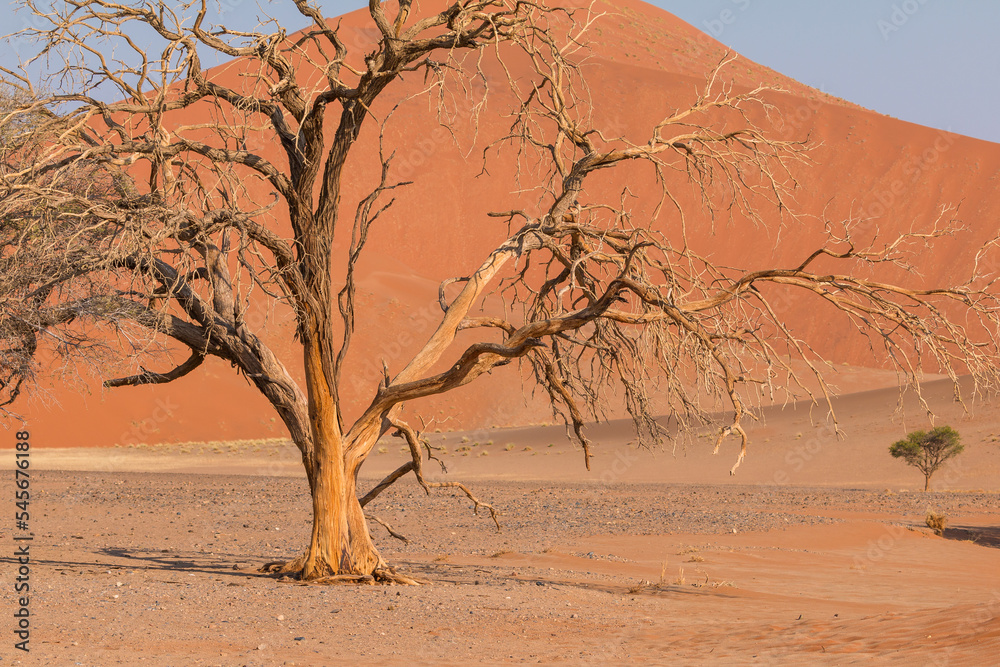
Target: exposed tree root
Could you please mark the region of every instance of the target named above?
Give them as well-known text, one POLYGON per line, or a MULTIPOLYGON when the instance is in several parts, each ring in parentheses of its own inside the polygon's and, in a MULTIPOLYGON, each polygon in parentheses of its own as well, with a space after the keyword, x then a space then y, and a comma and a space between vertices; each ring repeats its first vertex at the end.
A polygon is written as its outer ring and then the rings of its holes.
POLYGON ((428 585, 431 581, 408 576, 399 572, 394 568, 387 566, 379 567, 371 574, 346 574, 332 575, 309 580, 301 580, 302 562, 304 558, 300 557, 294 561, 276 561, 265 563, 258 572, 273 574, 281 574, 277 581, 284 583, 294 583, 300 585, 340 585, 345 584, 368 585, 380 584, 395 585, 428 585))
POLYGON ((379 583, 390 584, 413 585, 427 585, 432 583, 431 581, 408 576, 399 572, 394 568, 386 566, 375 571, 374 576, 379 583))
POLYGON ((372 575, 354 574, 344 574, 342 575, 331 575, 308 580, 303 580, 299 578, 287 577, 282 577, 277 581, 285 583, 293 583, 299 585, 339 585, 346 584, 373 585, 376 581, 372 575))
POLYGON ((287 574, 298 573, 302 571, 305 561, 305 554, 291 561, 272 561, 264 564, 258 571, 264 573, 287 574))

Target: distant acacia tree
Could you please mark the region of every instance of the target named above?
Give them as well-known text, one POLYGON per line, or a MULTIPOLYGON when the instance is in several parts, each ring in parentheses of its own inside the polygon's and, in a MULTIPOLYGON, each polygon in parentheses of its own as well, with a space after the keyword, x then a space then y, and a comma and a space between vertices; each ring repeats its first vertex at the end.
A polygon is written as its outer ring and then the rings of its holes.
POLYGON ((897 441, 890 446, 889 451, 894 458, 902 458, 906 463, 919 469, 925 476, 924 492, 928 490, 930 477, 948 460, 956 456, 964 451, 964 446, 960 441, 960 435, 949 426, 940 426, 928 432, 920 430, 910 433, 905 440, 897 441))
MULTIPOLYGON (((418 13, 410 0, 367 5, 375 38, 361 50, 306 0, 291 3, 312 25, 292 36, 273 21, 247 33, 207 24, 206 3, 24 0, 42 54, 66 63, 52 94, 39 94, 25 75, 7 70, 6 83, 23 91, 25 99, 0 119, 3 128, 42 112, 34 154, 4 167, 0 196, 4 280, 13 281, 0 322, 4 340, 31 356, 37 337, 76 341, 92 325, 103 326, 136 373, 106 380, 108 387, 167 383, 195 371, 210 354, 231 363, 271 402, 301 453, 313 501, 311 541, 300 558, 273 567, 307 580, 411 580, 388 567, 371 538, 365 510, 382 491, 411 472, 423 488, 456 487, 483 506, 461 483, 427 481, 421 468, 434 449, 401 415, 401 405, 466 385, 501 365, 521 359, 590 459, 585 423, 602 415, 615 386, 644 446, 668 436, 655 411, 666 410, 681 423, 714 424, 720 399, 729 411, 717 427, 716 448, 732 435, 746 452, 744 421, 778 383, 798 383, 796 357, 825 386, 816 355, 790 331, 785 312, 770 301, 780 291, 799 290, 845 316, 879 343, 918 387, 916 369, 927 359, 942 373, 970 372, 980 382, 996 380, 995 299, 974 274, 962 285, 929 289, 902 286, 869 277, 879 266, 906 267, 906 247, 953 232, 947 221, 928 231, 859 245, 846 225, 829 225, 827 238, 792 265, 749 270, 718 265, 688 243, 687 227, 731 215, 768 225, 783 215, 803 145, 770 137, 768 89, 733 90, 716 70, 692 105, 668 110, 639 137, 598 124, 597 102, 625 105, 631 101, 590 90, 582 70, 597 13, 512 0, 465 0, 439 3, 441 12, 418 13), (377 102, 404 75, 422 78, 448 124, 448 90, 468 90, 490 67, 516 98, 506 133, 491 148, 521 160, 519 191, 543 206, 536 216, 518 193, 491 214, 509 223, 493 250, 440 287, 441 318, 415 355, 374 382, 359 418, 347 424, 340 390, 355 328, 357 271, 373 224, 392 214, 393 154, 398 147, 372 140, 383 169, 361 202, 341 202, 346 161, 366 126, 377 135, 392 113, 377 102), (256 298, 286 304, 294 314, 305 380, 302 387, 247 321, 256 298), (613 180, 628 161, 649 165, 661 188, 648 196, 661 203, 647 220, 631 215, 627 197, 600 200, 592 184, 631 194, 630 184, 613 180), (405 437, 410 457, 367 493, 357 489, 359 471, 383 434, 405 437), (178 351, 176 368, 160 372, 146 369, 158 344, 178 351), (503 296, 504 313, 486 317, 479 308, 490 294, 503 296), (204 51, 238 61, 224 68, 205 68, 204 51), (684 213, 677 193, 685 187, 703 207, 684 213), (131 36, 153 34, 161 43, 147 49, 131 36), (330 253, 336 240, 349 249, 341 263, 330 253)), ((8 387, 28 370, 3 358, 8 387)), ((457 233, 482 233, 476 221, 462 221, 457 233)))

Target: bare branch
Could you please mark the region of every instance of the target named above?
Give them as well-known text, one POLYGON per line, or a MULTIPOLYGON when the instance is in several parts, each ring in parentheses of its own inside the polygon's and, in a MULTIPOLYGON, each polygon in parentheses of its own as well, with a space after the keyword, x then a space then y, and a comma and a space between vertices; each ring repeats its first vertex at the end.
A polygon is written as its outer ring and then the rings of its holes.
POLYGON ((108 387, 132 386, 147 384, 165 384, 185 376, 201 365, 204 360, 204 354, 198 351, 194 351, 189 359, 175 369, 163 374, 149 371, 144 368, 141 374, 118 379, 106 380, 103 386, 108 387))
POLYGON ((429 494, 431 488, 458 488, 474 503, 474 513, 478 515, 479 507, 486 507, 499 532, 501 528, 497 513, 493 506, 480 500, 463 484, 459 482, 429 482, 423 477, 422 468, 421 436, 405 422, 394 420, 391 425, 396 429, 399 436, 404 438, 410 449, 412 469, 421 487, 429 494))

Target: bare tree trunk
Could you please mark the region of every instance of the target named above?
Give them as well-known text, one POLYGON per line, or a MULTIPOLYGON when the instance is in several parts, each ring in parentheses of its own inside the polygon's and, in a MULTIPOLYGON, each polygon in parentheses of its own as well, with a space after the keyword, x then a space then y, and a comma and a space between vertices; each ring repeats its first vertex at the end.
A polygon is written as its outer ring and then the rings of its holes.
POLYGON ((322 458, 317 463, 317 472, 312 491, 313 509, 313 526, 310 545, 303 559, 300 571, 302 580, 313 580, 342 575, 373 575, 385 565, 372 541, 363 512, 357 497, 355 484, 353 478, 345 474, 342 462, 330 454, 341 448, 339 442, 321 444, 316 451, 322 458))
POLYGON ((345 469, 344 437, 340 430, 336 401, 324 369, 322 335, 312 335, 304 342, 306 378, 309 397, 309 418, 313 439, 313 457, 310 483, 313 505, 313 526, 310 545, 301 562, 290 564, 284 569, 299 570, 302 580, 312 580, 341 575, 371 575, 385 564, 372 542, 363 512, 357 497, 355 477, 345 469))

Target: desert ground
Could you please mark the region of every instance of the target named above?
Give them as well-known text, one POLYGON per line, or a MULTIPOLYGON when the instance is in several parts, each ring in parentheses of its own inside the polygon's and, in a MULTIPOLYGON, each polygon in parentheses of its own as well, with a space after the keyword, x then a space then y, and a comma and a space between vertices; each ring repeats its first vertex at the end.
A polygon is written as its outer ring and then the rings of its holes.
MULTIPOLYGON (((971 403, 967 414, 953 401, 948 384, 928 384, 930 405, 963 435, 968 450, 937 473, 927 494, 919 472, 888 456, 887 445, 907 429, 921 426, 922 416, 908 411, 905 424, 890 419, 898 394, 893 388, 853 393, 836 400, 841 437, 803 404, 769 409, 754 433, 749 456, 733 477, 728 474, 737 453, 727 446, 713 457, 708 440, 697 433, 674 453, 635 451, 624 422, 595 426, 596 455, 591 472, 557 425, 427 435, 445 448, 448 471, 435 478, 462 480, 500 512, 500 532, 483 511, 477 517, 462 494, 424 491, 405 479, 368 507, 409 542, 393 539, 377 524, 372 529, 386 559, 427 585, 306 586, 257 572, 265 562, 293 557, 307 542, 310 524, 308 493, 291 445, 279 440, 95 449, 38 449, 33 452, 31 654, 13 650, 9 628, 0 651, 0 665, 328 665, 332 664, 449 665, 525 663, 594 664, 886 664, 979 665, 995 663, 1000 651, 1000 407, 994 400, 971 403), (927 510, 948 515, 948 528, 940 537, 923 525, 927 510)), ((401 461, 400 442, 389 439, 367 468, 364 489, 401 461)), ((11 583, 16 572, 12 557, 3 557, 0 578, 11 583)), ((4 468, 12 469, 13 451, 4 452, 4 468)), ((2 538, 9 545, 12 526, 5 523, 2 538)))
MULTIPOLYGON (((899 401, 896 373, 872 370, 871 342, 842 320, 827 318, 812 299, 791 295, 776 301, 782 318, 820 354, 835 361, 837 429, 824 405, 775 405, 752 428, 749 455, 732 476, 738 449, 730 438, 715 455, 709 428, 689 430, 661 451, 636 450, 626 421, 594 425, 592 470, 538 400, 521 401, 521 377, 514 366, 498 370, 494 378, 413 406, 443 420, 426 433, 448 467, 430 479, 462 481, 499 512, 500 531, 459 492, 424 492, 409 478, 378 498, 369 510, 408 540, 397 540, 375 523, 371 529, 387 560, 425 585, 304 586, 259 572, 262 565, 301 554, 310 533, 310 503, 301 463, 270 407, 227 362, 216 360, 167 387, 136 387, 104 392, 59 376, 44 379, 39 398, 23 407, 37 447, 31 451, 31 652, 13 649, 14 517, 0 521, 0 586, 4 587, 0 665, 455 665, 512 663, 726 665, 982 665, 1000 662, 1000 399, 956 401, 947 382, 926 386, 938 422, 960 431, 968 450, 937 473, 927 494, 920 473, 888 455, 888 445, 928 421, 912 396, 899 401), (948 528, 939 536, 924 525, 928 511, 948 516, 948 528)), ((744 58, 730 72, 737 89, 774 84, 774 136, 816 143, 809 167, 797 174, 802 221, 742 233, 738 227, 692 226, 690 240, 722 265, 796 267, 823 238, 821 220, 858 218, 858 234, 894 234, 931 225, 939 208, 960 203, 968 229, 921 255, 919 270, 929 284, 958 281, 996 230, 1000 146, 888 118, 800 84, 744 58)), ((345 371, 347 404, 355 413, 372 397, 386 367, 401 369, 441 318, 437 286, 479 264, 505 230, 483 224, 471 235, 465 225, 515 206, 513 157, 492 165, 488 180, 466 158, 509 129, 504 115, 490 116, 457 146, 420 99, 399 113, 385 136, 404 148, 399 176, 416 184, 400 192, 393 214, 373 230, 368 257, 359 265, 357 342, 345 371)), ((687 105, 727 48, 670 15, 633 0, 621 0, 596 39, 590 85, 616 104, 601 109, 600 122, 630 141, 644 143, 666 104, 687 105)), ((255 304, 247 320, 284 359, 297 360, 291 310, 255 304)), ((343 201, 366 197, 379 170, 375 131, 362 135, 343 201)), ((387 437, 363 470, 363 490, 403 462, 402 442, 387 437)), ((14 428, 0 432, 0 467, 9 481, 3 497, 13 504, 14 428)), ((368 20, 358 11, 343 18, 352 46, 371 42, 368 20)), ((656 196, 635 201, 635 220, 652 218, 656 196)), ((379 112, 426 85, 414 77, 379 112)), ((653 170, 628 176, 636 186, 657 186, 653 170)), ((693 189, 680 197, 697 211, 700 194, 693 189)), ((241 70, 228 64, 220 67, 236 81, 241 70)), ((155 358, 151 367, 169 369, 171 359, 155 358)), ((610 183, 594 197, 622 193, 610 183)))

